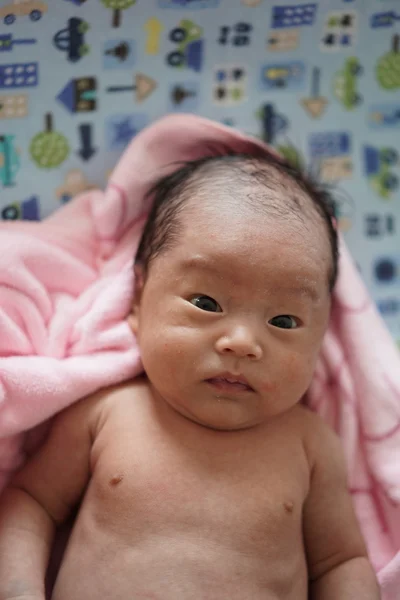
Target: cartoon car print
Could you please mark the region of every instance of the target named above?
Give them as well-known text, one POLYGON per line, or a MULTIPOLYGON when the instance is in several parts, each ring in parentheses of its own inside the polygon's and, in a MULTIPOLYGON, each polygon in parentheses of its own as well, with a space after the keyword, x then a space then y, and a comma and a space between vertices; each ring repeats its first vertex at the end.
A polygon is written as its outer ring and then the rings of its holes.
POLYGON ((391 196, 394 191, 398 188, 399 182, 398 176, 389 169, 396 165, 400 165, 398 153, 394 148, 387 147, 379 149, 368 145, 364 147, 364 162, 366 175, 369 179, 371 186, 382 198, 387 199, 391 196))
POLYGON ((362 102, 362 97, 357 91, 357 78, 362 72, 362 67, 356 57, 350 57, 346 59, 343 69, 334 75, 333 86, 333 91, 334 95, 343 105, 346 109, 351 110, 362 102))
POLYGON ((46 3, 40 0, 14 0, 12 4, 9 4, 0 8, 0 16, 3 20, 4 24, 9 25, 13 24, 15 21, 17 16, 25 16, 29 15, 29 17, 32 21, 36 21, 40 20, 43 14, 47 12, 48 8, 46 3))
POLYGON ((181 67, 186 66, 197 72, 201 70, 203 50, 203 29, 190 20, 182 19, 178 26, 171 30, 169 37, 170 40, 178 44, 177 50, 170 52, 167 56, 167 63, 173 67, 181 67))
POLYGON ((6 206, 2 209, 0 214, 2 220, 15 220, 20 219, 25 220, 36 221, 40 220, 39 209, 39 204, 37 196, 33 196, 22 202, 18 203, 13 203, 6 206))
POLYGON ((59 31, 54 35, 53 40, 54 44, 59 50, 67 52, 68 61, 77 62, 84 56, 89 53, 90 49, 84 40, 84 35, 90 28, 89 24, 85 21, 76 17, 68 18, 67 27, 59 31))
POLYGON ((14 144, 14 135, 0 135, 0 181, 6 188, 15 185, 15 175, 20 167, 20 161, 17 149, 14 144))

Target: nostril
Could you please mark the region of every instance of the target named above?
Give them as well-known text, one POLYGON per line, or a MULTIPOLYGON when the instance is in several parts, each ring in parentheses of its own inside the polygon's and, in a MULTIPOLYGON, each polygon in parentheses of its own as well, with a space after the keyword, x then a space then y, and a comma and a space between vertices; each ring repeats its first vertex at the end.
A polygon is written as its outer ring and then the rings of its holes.
POLYGON ((261 357, 261 349, 255 340, 249 339, 248 335, 246 339, 242 333, 242 336, 237 335, 235 339, 231 337, 220 338, 216 341, 215 348, 220 354, 228 355, 233 355, 242 358, 247 357, 248 359, 255 360, 261 357))

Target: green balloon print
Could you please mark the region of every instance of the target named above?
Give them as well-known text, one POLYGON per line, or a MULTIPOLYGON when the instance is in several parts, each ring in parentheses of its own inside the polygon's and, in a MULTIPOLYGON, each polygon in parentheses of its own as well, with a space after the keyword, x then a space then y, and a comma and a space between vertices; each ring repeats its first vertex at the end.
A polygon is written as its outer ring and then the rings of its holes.
POLYGON ((400 87, 400 54, 399 50, 400 42, 400 35, 397 34, 392 37, 392 45, 391 50, 379 59, 376 68, 376 76, 379 83, 382 88, 388 90, 394 90, 400 87))
POLYGON ((121 11, 126 9, 132 6, 136 3, 136 0, 100 0, 105 6, 113 11, 112 26, 115 27, 119 27, 121 23, 121 11))
POLYGON ((30 148, 30 153, 33 160, 39 168, 48 169, 56 168, 65 161, 70 152, 68 142, 65 136, 53 130, 52 116, 50 112, 45 115, 45 131, 36 134, 31 141, 30 148))

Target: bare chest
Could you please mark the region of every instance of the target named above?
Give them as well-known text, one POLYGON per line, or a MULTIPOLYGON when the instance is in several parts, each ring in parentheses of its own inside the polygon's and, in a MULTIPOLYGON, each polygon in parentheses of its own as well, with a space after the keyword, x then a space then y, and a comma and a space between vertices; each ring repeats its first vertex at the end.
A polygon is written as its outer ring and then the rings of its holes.
POLYGON ((211 435, 200 427, 190 432, 165 428, 144 415, 139 419, 125 417, 124 422, 116 420, 103 428, 98 440, 93 476, 87 495, 86 504, 93 518, 102 528, 131 543, 154 536, 170 537, 185 536, 240 548, 241 552, 264 552, 279 539, 279 546, 290 547, 295 537, 300 539, 302 506, 308 489, 308 469, 299 439, 280 430, 268 432, 269 438, 250 432, 244 435, 211 435))

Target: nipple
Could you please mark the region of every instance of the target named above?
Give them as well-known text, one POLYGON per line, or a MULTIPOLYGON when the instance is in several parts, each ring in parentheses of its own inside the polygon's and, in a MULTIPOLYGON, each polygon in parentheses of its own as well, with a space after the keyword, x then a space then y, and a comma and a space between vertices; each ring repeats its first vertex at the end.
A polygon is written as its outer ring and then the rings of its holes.
POLYGON ((111 484, 109 485, 115 486, 119 484, 123 479, 123 475, 120 474, 118 475, 113 476, 109 483, 111 484))
POLYGON ((285 501, 284 504, 284 508, 287 513, 292 513, 294 509, 294 506, 293 502, 289 501, 285 501))

